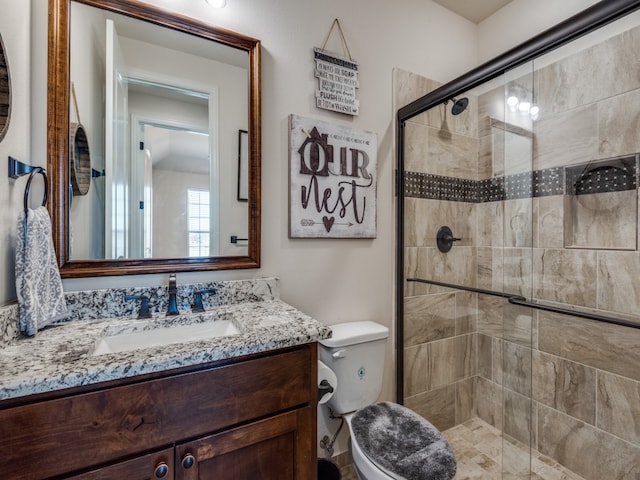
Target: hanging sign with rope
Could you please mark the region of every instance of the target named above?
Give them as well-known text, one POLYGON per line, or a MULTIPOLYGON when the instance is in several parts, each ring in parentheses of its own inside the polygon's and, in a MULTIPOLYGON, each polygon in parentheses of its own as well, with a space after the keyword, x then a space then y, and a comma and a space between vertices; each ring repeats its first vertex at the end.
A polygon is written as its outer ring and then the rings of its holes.
POLYGON ((350 115, 359 115, 359 102, 356 97, 356 90, 359 86, 358 79, 358 64, 351 56, 339 20, 335 18, 321 48, 314 48, 315 65, 315 75, 319 82, 319 87, 316 91, 316 107, 350 115), (333 30, 337 26, 346 56, 341 56, 325 51, 326 44, 333 30))

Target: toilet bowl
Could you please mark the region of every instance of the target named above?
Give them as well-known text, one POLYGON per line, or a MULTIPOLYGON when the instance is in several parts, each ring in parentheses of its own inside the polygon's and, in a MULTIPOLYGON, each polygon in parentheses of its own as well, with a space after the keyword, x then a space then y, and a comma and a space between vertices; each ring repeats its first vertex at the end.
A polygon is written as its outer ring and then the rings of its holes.
POLYGON ((385 345, 389 332, 387 327, 370 321, 337 324, 331 326, 333 334, 330 339, 320 340, 319 360, 335 373, 338 385, 327 403, 334 416, 342 416, 349 426, 351 452, 355 469, 360 480, 402 480, 406 478, 437 478, 441 480, 453 479, 456 471, 455 458, 449 446, 438 430, 426 420, 405 407, 389 402, 375 403, 381 391, 384 365, 385 345))

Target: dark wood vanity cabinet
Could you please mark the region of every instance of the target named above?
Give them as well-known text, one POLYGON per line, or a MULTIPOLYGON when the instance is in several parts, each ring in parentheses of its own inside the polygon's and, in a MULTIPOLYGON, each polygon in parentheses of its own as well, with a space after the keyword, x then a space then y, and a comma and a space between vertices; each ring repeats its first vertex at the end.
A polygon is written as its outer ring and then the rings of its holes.
POLYGON ((94 391, 72 392, 61 397, 3 407, 0 402, 0 478, 4 480, 59 478, 96 480, 152 480, 157 478, 184 480, 289 480, 316 480, 316 441, 317 361, 316 344, 312 343, 223 365, 216 365, 148 379, 141 379, 125 385, 113 385, 94 391))

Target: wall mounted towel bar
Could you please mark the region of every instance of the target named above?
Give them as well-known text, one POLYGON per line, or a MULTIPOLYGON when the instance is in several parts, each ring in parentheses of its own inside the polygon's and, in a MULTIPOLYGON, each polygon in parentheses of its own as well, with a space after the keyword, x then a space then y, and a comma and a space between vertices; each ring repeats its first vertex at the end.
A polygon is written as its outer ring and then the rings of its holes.
POLYGON ((24 211, 28 212, 28 201, 32 179, 38 174, 42 174, 44 181, 44 192, 42 206, 46 206, 48 195, 48 183, 46 171, 43 167, 36 166, 36 167, 28 165, 18 160, 8 156, 8 176, 11 178, 16 179, 27 174, 30 174, 25 188, 24 199, 24 211))
POLYGON ((578 317, 605 323, 628 327, 636 329, 640 329, 640 323, 635 322, 619 318, 583 311, 560 307, 553 305, 543 304, 536 301, 528 300, 524 297, 517 295, 465 286, 418 278, 407 278, 406 281, 411 282, 416 282, 439 286, 477 293, 505 298, 512 304, 528 307, 549 312, 578 317))

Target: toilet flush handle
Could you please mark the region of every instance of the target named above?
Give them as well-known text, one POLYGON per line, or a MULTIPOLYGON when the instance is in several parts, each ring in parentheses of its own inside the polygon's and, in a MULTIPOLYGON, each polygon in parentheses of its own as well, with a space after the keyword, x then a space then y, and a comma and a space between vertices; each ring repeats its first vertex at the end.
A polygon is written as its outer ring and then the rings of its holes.
POLYGON ((325 379, 324 379, 319 383, 318 388, 318 403, 326 394, 335 392, 334 391, 334 389, 332 385, 325 379))
POLYGON ((347 356, 347 352, 346 349, 342 349, 337 351, 336 350, 333 354, 332 352, 332 357, 336 359, 340 358, 344 358, 347 356))

